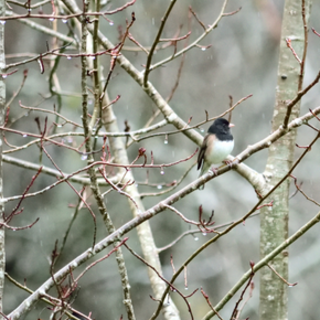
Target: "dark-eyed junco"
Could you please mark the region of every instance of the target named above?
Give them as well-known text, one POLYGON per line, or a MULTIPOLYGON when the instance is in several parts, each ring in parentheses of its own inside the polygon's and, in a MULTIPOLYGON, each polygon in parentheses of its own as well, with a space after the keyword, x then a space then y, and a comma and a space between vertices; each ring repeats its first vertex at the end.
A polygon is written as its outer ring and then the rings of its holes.
POLYGON ((210 168, 211 165, 221 163, 232 152, 234 145, 234 140, 230 130, 234 125, 223 118, 217 118, 214 122, 209 128, 207 133, 204 139, 199 153, 197 163, 198 161, 197 169, 199 170, 201 168, 200 176, 207 172, 210 168))

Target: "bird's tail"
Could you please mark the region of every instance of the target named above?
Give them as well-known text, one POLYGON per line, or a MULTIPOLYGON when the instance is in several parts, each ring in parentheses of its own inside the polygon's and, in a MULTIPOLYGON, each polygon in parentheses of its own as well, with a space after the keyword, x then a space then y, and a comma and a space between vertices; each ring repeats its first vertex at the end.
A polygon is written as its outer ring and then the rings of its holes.
POLYGON ((210 166, 206 164, 206 163, 205 161, 200 171, 199 177, 200 177, 207 172, 210 168, 210 166))
MULTIPOLYGON (((202 168, 201 169, 199 176, 199 178, 209 170, 210 166, 209 166, 205 163, 204 163, 202 168)), ((198 188, 199 190, 203 190, 205 186, 204 184, 202 185, 198 188)))

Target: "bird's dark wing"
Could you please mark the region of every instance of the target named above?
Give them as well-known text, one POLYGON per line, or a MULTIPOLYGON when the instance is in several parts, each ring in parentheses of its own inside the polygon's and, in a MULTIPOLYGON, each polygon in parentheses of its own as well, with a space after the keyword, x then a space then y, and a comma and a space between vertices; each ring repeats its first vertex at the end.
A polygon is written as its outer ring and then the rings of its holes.
POLYGON ((197 170, 198 170, 203 166, 205 153, 207 148, 207 142, 208 136, 207 134, 204 138, 203 143, 199 152, 197 160, 197 170))

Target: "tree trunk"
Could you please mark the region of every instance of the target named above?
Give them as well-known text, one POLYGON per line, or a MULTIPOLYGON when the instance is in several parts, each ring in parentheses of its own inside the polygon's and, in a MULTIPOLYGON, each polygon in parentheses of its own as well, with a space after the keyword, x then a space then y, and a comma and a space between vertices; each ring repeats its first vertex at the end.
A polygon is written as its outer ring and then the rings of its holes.
MULTIPOLYGON (((0 230, 0 312, 3 312, 3 294, 4 284, 5 262, 5 229, 3 226, 0 230)), ((4 213, 5 207, 3 201, 3 166, 2 155, 3 137, 3 133, 1 130, 0 137, 0 223, 4 223, 4 213)), ((4 77, 0 75, 0 126, 3 126, 5 119, 5 110, 6 92, 6 88, 4 80, 4 77)), ((4 35, 4 24, 0 24, 0 74, 4 74, 5 60, 4 35)), ((0 0, 0 14, 2 17, 5 13, 5 2, 0 0)))
MULTIPOLYGON (((278 79, 275 108, 273 116, 272 131, 274 131, 283 125, 287 110, 287 103, 295 97, 302 86, 303 78, 303 68, 289 48, 287 46, 286 39, 290 39, 292 46, 300 59, 302 59, 304 50, 306 43, 304 35, 304 29, 302 15, 302 8, 304 1, 296 0, 286 0, 284 9, 279 58, 278 79)), ((288 220, 289 208, 288 203, 290 182, 288 178, 273 194, 267 201, 273 201, 273 207, 264 207, 261 211, 261 228, 260 251, 261 259, 269 253, 288 237, 288 220)), ((288 318, 287 303, 287 285, 272 271, 268 268, 263 268, 261 272, 260 285, 260 320, 280 320, 288 318)), ((267 164, 264 174, 271 189, 292 167, 296 137, 296 131, 292 131, 270 146, 267 164)), ((284 279, 288 279, 288 251, 285 250, 273 260, 271 265, 284 279)), ((300 103, 297 103, 292 110, 290 119, 298 116, 300 111, 300 103)), ((308 21, 311 4, 311 1, 305 1, 306 14, 306 21, 308 21)))

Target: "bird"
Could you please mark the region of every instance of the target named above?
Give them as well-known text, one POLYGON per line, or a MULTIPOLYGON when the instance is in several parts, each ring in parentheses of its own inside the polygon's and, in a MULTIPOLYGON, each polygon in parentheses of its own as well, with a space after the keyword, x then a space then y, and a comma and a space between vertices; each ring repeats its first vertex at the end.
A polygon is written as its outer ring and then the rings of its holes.
POLYGON ((234 146, 234 139, 230 129, 235 126, 227 120, 223 118, 217 118, 209 128, 207 133, 203 141, 200 151, 198 155, 197 164, 197 170, 201 169, 199 177, 208 171, 213 164, 218 164, 225 160, 232 151, 234 146))

